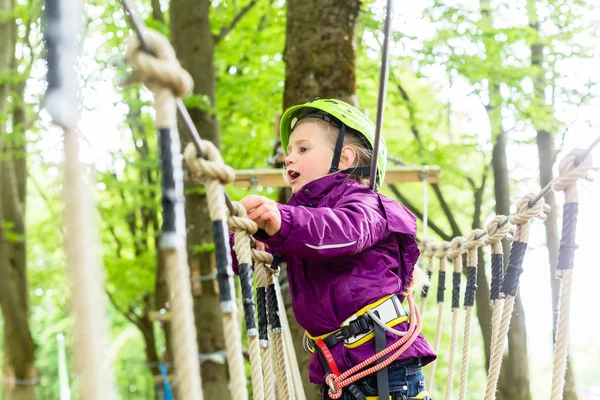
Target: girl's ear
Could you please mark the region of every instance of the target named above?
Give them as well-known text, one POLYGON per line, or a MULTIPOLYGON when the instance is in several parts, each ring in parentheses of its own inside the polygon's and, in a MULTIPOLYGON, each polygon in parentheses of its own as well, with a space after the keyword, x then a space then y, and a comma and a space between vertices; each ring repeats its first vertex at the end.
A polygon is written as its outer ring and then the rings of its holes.
POLYGON ((350 146, 344 146, 341 151, 339 167, 338 167, 340 171, 343 171, 353 166, 354 163, 356 159, 356 153, 354 149, 350 146))

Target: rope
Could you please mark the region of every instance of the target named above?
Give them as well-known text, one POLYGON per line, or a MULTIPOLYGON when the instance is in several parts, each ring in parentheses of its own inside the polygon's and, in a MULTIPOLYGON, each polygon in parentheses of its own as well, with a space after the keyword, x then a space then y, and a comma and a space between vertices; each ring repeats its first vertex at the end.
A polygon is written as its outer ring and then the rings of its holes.
POLYGON ((156 111, 156 125, 159 131, 159 141, 161 152, 161 157, 163 196, 163 228, 159 247, 165 252, 165 260, 168 271, 168 280, 172 296, 172 332, 176 380, 182 397, 186 399, 199 400, 203 398, 200 371, 196 330, 194 322, 193 303, 186 249, 185 218, 183 202, 183 185, 180 158, 181 152, 176 117, 176 97, 184 97, 191 91, 193 84, 191 77, 179 64, 173 48, 164 36, 152 30, 147 30, 146 37, 155 55, 142 51, 138 38, 130 38, 127 45, 126 58, 135 71, 135 79, 145 82, 146 86, 153 92, 156 111))
POLYGON ((189 169, 198 176, 206 177, 207 202, 211 219, 217 255, 217 261, 218 279, 226 347, 232 397, 236 399, 247 399, 248 395, 247 391, 240 330, 233 282, 233 274, 227 236, 227 231, 224 226, 226 219, 226 208, 223 200, 225 193, 223 185, 234 180, 235 173, 231 167, 225 165, 217 148, 209 141, 202 141, 202 147, 205 153, 206 159, 198 158, 196 149, 193 143, 189 143, 185 149, 184 156, 189 169))
MULTIPOLYGON (((64 221, 67 240, 65 241, 68 270, 72 293, 71 304, 75 319, 74 324, 75 358, 81 382, 80 394, 83 398, 94 400, 118 398, 106 353, 108 341, 108 326, 105 315, 104 279, 100 251, 100 242, 93 204, 79 158, 79 133, 77 129, 79 94, 76 67, 78 63, 81 33, 82 1, 56 1, 45 1, 44 18, 45 22, 44 37, 47 50, 48 70, 47 76, 48 88, 44 105, 52 118, 52 122, 64 130, 64 191, 65 212, 64 221)), ((10 385, 23 385, 38 384, 28 379, 12 379, 10 385)))
MULTIPOLYGON (((487 229, 487 237, 484 243, 490 246, 491 250, 492 268, 492 275, 490 295, 490 301, 493 305, 491 335, 492 340, 491 343, 490 366, 501 362, 502 351, 498 352, 496 348, 493 344, 497 336, 501 321, 504 305, 504 299, 500 299, 500 291, 503 279, 503 254, 501 241, 508 233, 511 228, 511 224, 504 224, 500 229, 499 225, 506 217, 502 215, 498 215, 489 222, 487 229)), ((497 380, 488 380, 486 391, 495 392, 496 388, 497 380)))
MULTIPOLYGON (((441 341, 443 320, 444 302, 445 280, 448 248, 449 242, 443 242, 434 253, 435 257, 439 258, 439 272, 437 300, 438 304, 438 317, 437 319, 434 344, 433 348, 434 352, 438 353, 441 341)), ((434 385, 434 381, 437 359, 430 364, 427 381, 434 385)))
POLYGON ((306 398, 302 381, 301 373, 299 368, 290 328, 285 309, 285 307, 278 282, 276 282, 276 289, 278 294, 279 306, 282 311, 281 314, 284 338, 285 342, 284 342, 286 354, 286 360, 288 360, 290 365, 292 385, 294 389, 295 398, 298 400, 305 400, 306 398))
POLYGON ((467 242, 463 244, 463 248, 468 251, 467 272, 467 285, 465 293, 464 305, 466 309, 464 330, 463 347, 461 366, 460 384, 459 391, 459 400, 466 400, 470 344, 472 315, 476 288, 478 256, 478 248, 483 245, 483 241, 476 238, 483 231, 479 229, 474 229, 467 238, 467 242))
POLYGON ((557 278, 561 279, 558 316, 556 330, 556 338, 552 381, 551 400, 562 400, 565 381, 568 353, 570 307, 574 253, 576 246, 575 240, 577 220, 578 202, 577 181, 585 176, 593 165, 591 157, 586 157, 576 166, 576 161, 585 151, 581 149, 577 149, 570 152, 559 164, 559 177, 551 188, 556 191, 563 191, 565 199, 563 218, 562 236, 559 253, 559 259, 557 267, 557 278))
POLYGON ((425 240, 423 246, 421 250, 422 263, 422 267, 426 274, 427 274, 428 280, 427 284, 422 288, 420 309, 421 315, 424 315, 426 305, 426 301, 429 289, 431 285, 431 281, 433 269, 432 260, 434 253, 434 246, 430 245, 425 240))
POLYGON ((488 380, 486 390, 485 400, 495 400, 497 383, 499 377, 502 360, 502 356, 510 324, 512 314, 520 275, 523 270, 522 266, 528 240, 529 232, 529 222, 535 218, 545 219, 545 213, 546 209, 543 197, 529 208, 529 204, 534 195, 533 193, 529 193, 519 200, 517 204, 517 213, 510 218, 510 223, 516 226, 514 240, 511 247, 511 252, 505 276, 500 293, 500 298, 505 297, 504 307, 502 313, 502 319, 497 332, 496 336, 492 335, 491 352, 496 355, 495 360, 490 359, 490 365, 488 375, 488 380))
POLYGON ((267 293, 269 316, 269 320, 271 328, 270 332, 274 347, 274 359, 275 359, 277 391, 278 398, 292 399, 291 384, 291 374, 289 366, 289 362, 286 358, 286 353, 284 345, 283 328, 281 322, 278 295, 276 291, 274 282, 277 278, 279 270, 274 270, 268 267, 267 280, 267 293))
POLYGON ((234 247, 239 264, 239 274, 241 283, 244 312, 246 324, 245 324, 250 357, 252 387, 253 400, 264 400, 264 381, 262 371, 262 365, 257 327, 255 315, 255 305, 253 293, 252 261, 251 240, 250 235, 256 233, 258 228, 255 222, 248 219, 245 208, 239 203, 232 203, 236 212, 236 216, 229 216, 228 220, 228 224, 230 228, 234 233, 235 246, 234 247))
POLYGON ((455 237, 450 243, 450 249, 448 255, 453 261, 454 268, 453 277, 452 302, 452 321, 451 342, 449 354, 448 369, 445 394, 445 399, 448 400, 451 398, 453 389, 455 362, 455 357, 458 338, 459 301, 460 291, 460 283, 463 266, 462 257, 464 250, 462 245, 465 241, 465 237, 455 237))
POLYGON ((268 334, 268 318, 266 297, 267 275, 268 273, 266 264, 270 264, 274 257, 269 253, 252 249, 252 255, 255 265, 257 293, 258 316, 259 334, 259 343, 263 351, 262 363, 264 380, 265 400, 276 400, 275 381, 275 376, 273 370, 272 352, 269 345, 268 334))

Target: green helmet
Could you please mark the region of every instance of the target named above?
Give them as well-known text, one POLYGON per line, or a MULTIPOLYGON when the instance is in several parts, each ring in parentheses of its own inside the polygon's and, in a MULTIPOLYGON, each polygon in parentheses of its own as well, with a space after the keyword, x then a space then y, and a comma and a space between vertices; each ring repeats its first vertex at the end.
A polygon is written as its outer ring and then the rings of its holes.
MULTIPOLYGON (((332 116, 335 121, 338 121, 362 135, 373 149, 375 141, 375 125, 360 111, 356 108, 342 101, 335 99, 316 99, 306 103, 290 107, 281 117, 280 126, 280 137, 283 149, 287 152, 290 136, 300 117, 320 111, 332 116)), ((385 174, 387 161, 387 151, 385 140, 381 136, 378 151, 377 173, 374 191, 377 191, 383 182, 385 174)), ((332 167, 332 171, 337 171, 337 165, 339 161, 339 152, 341 152, 341 141, 343 141, 343 136, 344 129, 340 127, 340 139, 334 153, 332 167)), ((364 174, 368 176, 368 168, 364 174)))

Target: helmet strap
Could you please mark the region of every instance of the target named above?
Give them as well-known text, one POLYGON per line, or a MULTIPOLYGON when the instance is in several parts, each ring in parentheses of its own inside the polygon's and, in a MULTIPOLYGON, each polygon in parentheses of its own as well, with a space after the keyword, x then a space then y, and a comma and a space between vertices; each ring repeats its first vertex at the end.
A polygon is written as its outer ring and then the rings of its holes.
POLYGON ((340 131, 336 143, 333 156, 332 163, 330 168, 329 173, 334 173, 339 171, 339 164, 341 156, 342 149, 344 141, 345 131, 345 124, 341 122, 340 131))
POLYGON ((339 171, 341 172, 350 175, 369 176, 370 174, 370 167, 364 166, 366 167, 352 167, 343 171, 339 171))

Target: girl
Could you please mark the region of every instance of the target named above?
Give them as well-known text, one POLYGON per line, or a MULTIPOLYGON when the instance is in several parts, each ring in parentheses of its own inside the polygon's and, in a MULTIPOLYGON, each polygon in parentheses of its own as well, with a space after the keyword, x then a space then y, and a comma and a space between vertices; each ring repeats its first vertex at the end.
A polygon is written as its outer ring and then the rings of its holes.
MULTIPOLYGON (((338 100, 318 99, 311 102, 289 108, 282 117, 280 128, 281 142, 287 154, 285 160, 286 178, 294 194, 285 206, 262 196, 250 195, 240 201, 260 229, 254 237, 267 244, 270 250, 285 255, 293 309, 298 322, 305 330, 315 352, 309 366, 310 382, 323 384, 324 378, 333 369, 343 373, 401 338, 380 328, 384 323, 395 330, 407 331, 408 317, 400 304, 409 291, 419 251, 415 240, 416 218, 401 205, 377 193, 385 175, 386 155, 385 143, 380 142, 375 192, 367 187, 374 142, 374 124, 356 108, 338 100), (321 355, 323 351, 332 353, 333 361, 329 362, 321 355), (372 315, 377 315, 382 323, 373 323, 372 315)), ((375 396, 384 399, 426 398, 422 367, 437 357, 420 333, 411 346, 385 370, 361 379, 350 391, 344 390, 344 398, 361 398, 375 396)), ((330 386, 324 384, 321 394, 325 400, 330 386)))

